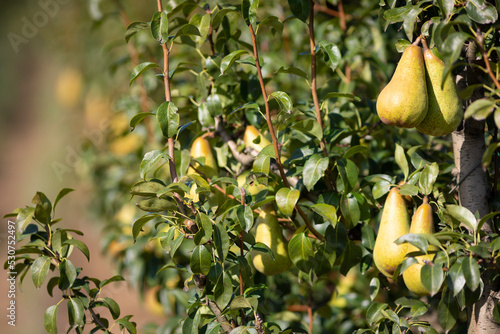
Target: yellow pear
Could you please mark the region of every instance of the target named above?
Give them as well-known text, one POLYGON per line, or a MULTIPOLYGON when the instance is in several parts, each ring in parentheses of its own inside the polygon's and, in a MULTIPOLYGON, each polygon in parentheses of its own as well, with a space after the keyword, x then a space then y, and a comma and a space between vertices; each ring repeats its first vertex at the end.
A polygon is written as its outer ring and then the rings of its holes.
POLYGON ((408 234, 410 227, 410 218, 407 210, 406 203, 403 197, 399 192, 399 188, 394 186, 390 191, 387 197, 383 210, 380 224, 374 247, 373 256, 376 267, 387 277, 392 277, 397 267, 405 258, 407 251, 407 244, 403 244, 397 245, 394 241, 403 235, 408 234))
MULTIPOLYGON (((410 291, 420 296, 430 295, 430 292, 422 285, 421 278, 421 269, 424 265, 424 261, 432 261, 434 254, 425 254, 427 255, 416 256, 415 259, 419 262, 412 265, 403 272, 403 277, 405 284, 410 291)), ((434 229, 432 213, 432 208, 428 203, 427 197, 424 197, 424 201, 417 209, 412 218, 410 230, 410 233, 423 233, 432 234, 434 233, 434 229)), ((418 248, 408 243, 408 253, 419 251, 418 248)), ((430 245, 427 250, 436 250, 435 246, 430 245)))
POLYGON ((250 173, 250 171, 248 170, 244 170, 237 178, 238 187, 240 188, 244 187, 246 191, 246 194, 251 195, 253 196, 258 194, 259 192, 264 190, 268 188, 264 184, 258 183, 255 180, 253 183, 249 184, 247 182, 247 177, 250 173))
POLYGON ((252 253, 252 261, 255 268, 260 272, 267 276, 276 275, 285 271, 290 268, 291 262, 288 255, 287 243, 282 233, 282 229, 278 222, 276 215, 272 206, 268 204, 263 207, 256 221, 255 236, 255 241, 263 243, 273 251, 274 255, 274 260, 266 253, 254 251, 252 253))
POLYGON ((244 134, 244 138, 243 138, 246 148, 251 148, 259 152, 264 148, 269 145, 271 144, 268 139, 261 134, 253 125, 250 125, 246 127, 244 134), (254 143, 254 140, 258 138, 260 135, 260 142, 258 143, 254 143))
POLYGON ((427 47, 425 40, 422 41, 424 51, 423 51, 426 70, 427 89, 428 95, 428 111, 426 116, 422 122, 416 127, 419 132, 429 135, 436 136, 443 136, 452 132, 457 128, 461 121, 463 116, 463 110, 462 103, 458 95, 457 87, 454 79, 449 73, 445 80, 443 86, 441 86, 443 72, 446 65, 427 47))
MULTIPOLYGON (((194 166, 199 172, 203 173, 206 177, 211 178, 217 177, 218 173, 218 166, 215 158, 212 151, 210 144, 207 139, 202 137, 198 137, 193 143, 190 151, 191 157, 195 159, 205 157, 204 167, 195 161, 194 166)), ((188 169, 188 174, 196 173, 196 171, 192 168, 188 169)))
POLYGON ((399 127, 410 128, 417 126, 423 120, 426 115, 428 107, 428 102, 425 75, 425 69, 422 50, 418 45, 410 45, 404 51, 391 80, 384 88, 379 95, 376 105, 377 112, 382 122, 388 125, 394 125, 399 127))

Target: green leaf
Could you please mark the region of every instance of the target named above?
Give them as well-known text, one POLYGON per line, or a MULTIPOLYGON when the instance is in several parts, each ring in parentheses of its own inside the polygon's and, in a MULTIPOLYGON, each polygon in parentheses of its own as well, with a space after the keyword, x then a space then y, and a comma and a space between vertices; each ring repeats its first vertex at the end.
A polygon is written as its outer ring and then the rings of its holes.
POLYGON ((253 227, 254 221, 253 216, 253 212, 250 206, 247 206, 241 205, 237 207, 237 217, 240 225, 243 230, 247 232, 253 227))
POLYGON ((148 214, 139 218, 134 222, 132 230, 132 234, 134 239, 134 242, 142 229, 143 226, 148 222, 158 216, 157 214, 148 214))
POLYGON ((184 321, 182 325, 182 334, 197 334, 199 333, 199 329, 198 329, 200 322, 201 317, 200 313, 200 309, 197 308, 190 312, 184 321))
POLYGON ((171 258, 174 258, 176 252, 184 240, 184 238, 185 234, 177 228, 175 227, 170 227, 167 232, 165 236, 160 238, 160 243, 162 247, 162 248, 166 253, 170 255, 171 258))
POLYGON ((84 310, 84 306, 82 302, 79 298, 73 297, 75 298, 70 298, 68 302, 67 303, 68 317, 68 321, 71 327, 83 327, 85 324, 84 317, 85 315, 84 310))
POLYGON ((342 214, 345 218, 346 228, 351 228, 358 224, 361 216, 361 213, 357 199, 352 193, 342 195, 340 203, 340 207, 342 214))
POLYGON ((407 180, 409 173, 409 169, 408 162, 405 155, 404 150, 400 145, 396 143, 395 156, 396 162, 400 168, 404 175, 404 179, 407 180))
POLYGON ((357 182, 358 178, 358 170, 356 164, 352 160, 346 159, 338 159, 336 162, 338 171, 340 175, 340 180, 342 181, 344 193, 348 193, 352 191, 357 182))
POLYGON ((113 299, 109 297, 103 297, 102 299, 104 303, 109 310, 114 320, 115 319, 116 320, 120 315, 120 308, 117 302, 113 299))
POLYGON ((176 204, 173 200, 169 199, 159 198, 149 198, 151 199, 146 199, 142 200, 135 204, 142 210, 148 212, 157 212, 170 211, 174 211, 178 208, 176 204))
POLYGON ((465 6, 466 12, 470 19, 480 24, 486 24, 495 23, 498 18, 498 14, 497 9, 493 5, 489 3, 484 0, 469 0, 465 6))
POLYGON ((282 111, 286 112, 287 113, 291 113, 293 106, 293 104, 291 99, 287 93, 280 91, 275 91, 268 96, 268 102, 272 96, 278 103, 282 111))
POLYGON ((167 13, 163 11, 161 12, 155 12, 151 21, 151 32, 153 36, 160 44, 161 45, 165 43, 168 39, 168 22, 167 13))
POLYGON ((86 244, 79 240, 73 239, 68 239, 64 241, 62 245, 72 245, 76 247, 84 254, 88 261, 90 261, 90 253, 88 248, 86 245, 86 244))
POLYGON ((284 215, 290 217, 292 214, 295 206, 297 202, 300 197, 300 190, 292 189, 284 187, 279 190, 276 194, 276 202, 279 209, 284 215))
POLYGON ((223 8, 218 11, 217 11, 213 17, 212 22, 212 26, 214 30, 217 30, 219 27, 223 19, 227 14, 232 13, 239 13, 233 8, 223 8))
POLYGON ((136 68, 134 68, 132 71, 129 84, 130 85, 141 75, 146 71, 149 69, 155 68, 159 68, 158 64, 157 64, 153 62, 144 62, 134 67, 136 68))
POLYGON ((361 229, 362 231, 361 243, 366 249, 373 250, 375 243, 375 233, 373 229, 370 225, 364 224, 361 229))
POLYGON ((444 275, 443 270, 441 265, 435 264, 425 264, 421 269, 421 278, 422 284, 431 294, 431 296, 435 295, 440 289, 444 280, 444 275))
POLYGON ((214 293, 215 301, 220 308, 224 310, 231 300, 233 292, 233 288, 231 278, 229 274, 224 272, 220 276, 214 288, 214 293))
POLYGON ((484 153, 482 159, 482 166, 485 168, 489 167, 490 163, 491 165, 492 158, 497 149, 500 147, 500 143, 492 143, 490 144, 489 144, 484 153))
POLYGON ((367 308, 366 319, 369 325, 372 326, 380 322, 384 318, 383 311, 387 309, 388 305, 385 303, 372 303, 368 309, 367 308))
POLYGON ((446 332, 450 330, 455 326, 459 311, 456 303, 454 298, 449 294, 445 294, 441 299, 438 305, 437 312, 438 319, 439 323, 446 332))
POLYGON ((179 118, 178 109, 173 102, 166 101, 159 106, 156 116, 164 137, 167 138, 171 138, 175 136, 177 132, 179 125, 179 118))
POLYGON ((150 23, 146 22, 131 22, 126 29, 125 35, 125 39, 127 43, 128 43, 131 38, 137 33, 141 31, 150 27, 150 23))
POLYGON ((274 253, 266 244, 260 242, 256 242, 252 247, 253 252, 254 251, 261 252, 270 256, 272 260, 275 260, 274 253))
POLYGON ((281 34, 283 30, 283 24, 279 19, 278 17, 274 16, 267 16, 264 20, 260 21, 257 25, 256 32, 255 32, 257 35, 262 26, 270 26, 272 29, 273 36, 277 31, 281 36, 281 34))
POLYGON ((270 166, 270 157, 269 155, 259 154, 255 160, 253 164, 253 172, 256 173, 262 173, 267 175, 269 174, 270 166))
POLYGON ((178 37, 185 36, 201 36, 201 34, 196 26, 191 24, 185 24, 178 30, 173 38, 173 40, 177 39, 178 37))
POLYGON ((303 120, 298 122, 292 125, 292 127, 300 132, 319 139, 320 141, 323 137, 323 131, 320 126, 316 120, 317 119, 305 119, 303 120))
POLYGON ((464 118, 466 119, 472 117, 478 120, 482 120, 486 119, 488 115, 492 112, 496 106, 495 101, 490 98, 485 98, 476 100, 468 106, 465 112, 464 118))
POLYGON ((200 212, 196 217, 196 222, 198 227, 198 231, 195 235, 194 238, 195 245, 204 244, 209 241, 212 235, 213 227, 213 223, 209 217, 203 213, 200 212))
POLYGON ((44 326, 46 331, 50 334, 56 334, 58 333, 57 326, 57 314, 59 305, 58 304, 48 307, 44 314, 44 326))
POLYGON ((412 2, 408 2, 405 6, 393 8, 385 11, 383 14, 384 19, 391 23, 403 22, 412 8, 412 2))
POLYGON ((123 328, 126 328, 129 333, 132 334, 136 334, 137 332, 136 328, 136 324, 128 320, 130 317, 131 316, 126 316, 126 317, 119 319, 115 322, 115 323, 119 325, 121 330, 123 330, 123 328))
POLYGON ((230 243, 230 239, 228 234, 224 225, 220 224, 214 224, 213 227, 213 238, 218 257, 219 257, 220 261, 224 261, 228 255, 230 243))
POLYGON ((60 290, 65 290, 72 287, 75 281, 77 276, 77 272, 75 267, 69 259, 65 258, 61 262, 59 266, 60 280, 59 278, 58 286, 60 290))
POLYGON ((410 184, 405 184, 401 186, 400 185, 400 189, 399 193, 404 196, 417 196, 419 188, 417 186, 410 184))
POLYGON ((31 267, 31 273, 32 279, 34 284, 37 289, 41 287, 47 276, 49 271, 51 262, 51 258, 50 258, 46 256, 42 256, 42 257, 37 258, 33 263, 31 267))
POLYGON ((298 269, 306 273, 307 273, 311 270, 313 266, 313 262, 314 254, 313 247, 311 241, 305 232, 299 232, 293 236, 288 245, 288 250, 290 259, 295 265, 298 269))
MULTIPOLYGON (((362 100, 358 97, 352 94, 348 93, 332 92, 328 92, 324 97, 325 101, 326 99, 337 98, 347 98, 352 99, 356 101, 360 101, 362 100)), ((349 158, 345 156, 344 156, 344 158, 349 158)), ((368 147, 363 147, 365 148, 367 148, 368 147)), ((362 147, 364 146, 360 146, 362 147)))
POLYGON ((202 274, 207 275, 210 269, 212 257, 210 252, 207 249, 205 245, 197 245, 191 254, 190 263, 191 269, 194 274, 202 274))
POLYGON ((306 21, 310 13, 311 8, 309 0, 288 0, 288 3, 293 14, 293 15, 299 19, 304 22, 306 21))
POLYGON ((247 308, 254 309, 254 305, 258 303, 257 298, 253 297, 245 297, 241 295, 239 295, 234 298, 231 302, 230 307, 231 310, 236 310, 245 309, 247 308))
POLYGON ((328 204, 320 203, 316 204, 314 204, 311 208, 312 210, 322 216, 325 221, 328 222, 334 227, 337 225, 338 218, 336 213, 337 209, 333 206, 328 204))
POLYGON ((114 282, 125 281, 125 279, 120 275, 116 275, 108 279, 106 279, 104 280, 99 283, 99 288, 102 288, 107 285, 114 282))
POLYGON ((245 23, 249 26, 256 22, 257 18, 257 12, 259 1, 260 0, 243 0, 242 3, 242 11, 245 22, 245 23))
POLYGON ((233 64, 239 58, 244 54, 248 52, 245 50, 237 50, 232 52, 223 58, 221 62, 220 71, 221 75, 225 74, 225 73, 233 64))
POLYGON ((31 222, 33 218, 35 211, 35 207, 24 207, 26 208, 21 208, 18 213, 16 219, 16 225, 17 233, 20 234, 24 233, 24 232, 26 228, 31 222))
POLYGON ((430 163, 432 163, 424 159, 418 154, 416 153, 420 146, 414 146, 407 150, 407 153, 413 166, 415 169, 419 169, 430 163))
POLYGON ((32 201, 32 203, 36 205, 35 208, 34 215, 35 219, 36 219, 43 224, 49 225, 51 219, 52 205, 50 201, 46 196, 45 194, 41 192, 37 192, 32 201))
POLYGON ((167 160, 169 158, 167 154, 160 150, 152 150, 154 151, 147 152, 141 162, 140 167, 140 176, 143 180, 144 179, 147 172, 152 168, 163 158, 167 160))
POLYGON ((131 189, 130 193, 133 195, 137 195, 146 197, 157 196, 158 193, 166 188, 163 184, 158 181, 154 180, 152 181, 140 181, 134 184, 131 188, 131 189))
POLYGON ((370 290, 370 298, 372 303, 378 294, 380 287, 380 281, 378 277, 373 277, 370 282, 369 286, 370 290))
POLYGON ((68 194, 74 191, 74 189, 68 188, 64 188, 62 189, 61 189, 56 197, 55 201, 54 202, 53 209, 54 211, 59 201, 68 194))
POLYGON ((423 170, 420 174, 419 181, 419 188, 420 192, 424 195, 428 195, 432 193, 433 186, 439 174, 439 166, 434 161, 432 164, 428 165, 425 166, 423 170))
POLYGON ((334 71, 335 71, 339 64, 342 56, 341 55, 339 47, 333 43, 329 43, 324 41, 320 41, 316 47, 323 51, 327 58, 326 62, 333 72, 334 71))
POLYGON ((476 259, 470 256, 463 259, 462 265, 463 273, 465 278, 467 287, 472 291, 475 291, 479 286, 481 278, 480 275, 479 266, 476 259))
POLYGON ((427 253, 427 250, 429 245, 427 240, 423 234, 415 233, 409 233, 400 237, 394 241, 395 243, 399 245, 403 243, 409 243, 416 247, 423 253, 427 253))
POLYGON ((329 159, 327 157, 323 157, 319 154, 314 154, 307 160, 304 166, 303 173, 302 171, 303 176, 304 184, 309 191, 313 189, 316 183, 323 177, 324 173, 328 167, 329 163, 329 159))
POLYGON ((466 282, 462 267, 463 259, 465 258, 458 258, 456 262, 452 265, 448 272, 447 279, 449 283, 448 284, 450 290, 453 294, 453 296, 457 296, 463 288, 466 282))
POLYGON ((418 15, 422 12, 423 8, 421 8, 417 5, 411 8, 411 9, 406 15, 404 19, 403 24, 404 29, 407 36, 410 41, 413 41, 413 33, 417 18, 418 15))
POLYGON ((458 205, 447 205, 446 208, 446 212, 461 223, 465 224, 468 228, 474 231, 474 232, 477 231, 477 225, 478 223, 476 218, 472 212, 466 208, 458 205))
POLYGON ((294 75, 307 79, 308 77, 307 73, 301 69, 296 67, 285 67, 281 66, 275 73, 276 74, 290 74, 294 75))

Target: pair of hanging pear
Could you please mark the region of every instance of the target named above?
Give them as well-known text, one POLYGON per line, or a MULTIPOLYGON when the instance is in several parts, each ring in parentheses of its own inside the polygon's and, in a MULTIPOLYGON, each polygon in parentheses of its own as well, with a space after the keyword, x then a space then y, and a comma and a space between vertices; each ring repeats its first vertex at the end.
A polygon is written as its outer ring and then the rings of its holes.
MULTIPOLYGON (((399 265, 409 253, 418 251, 418 248, 410 244, 405 243, 398 245, 393 241, 406 234, 411 233, 421 233, 434 234, 434 228, 432 214, 432 209, 428 202, 427 197, 424 197, 423 203, 418 207, 413 216, 410 224, 410 218, 404 197, 399 192, 399 188, 396 187, 391 189, 385 203, 380 224, 378 233, 374 247, 373 256, 376 267, 386 276, 391 278, 399 265)), ((408 289, 414 293, 421 296, 428 295, 431 293, 422 285, 421 276, 421 269, 425 264, 426 261, 432 261, 434 255, 428 252, 428 254, 416 256, 417 263, 413 264, 403 272, 403 279, 408 289)), ((429 246, 428 251, 435 250, 434 246, 429 246)))
POLYGON ((463 117, 463 108, 458 93, 455 81, 449 73, 441 86, 445 64, 428 48, 425 39, 418 38, 414 43, 406 48, 391 80, 379 95, 376 106, 379 117, 385 124, 408 128, 416 127, 419 132, 434 136, 443 136, 452 132, 457 128, 463 117), (422 42, 423 50, 418 44, 422 42))

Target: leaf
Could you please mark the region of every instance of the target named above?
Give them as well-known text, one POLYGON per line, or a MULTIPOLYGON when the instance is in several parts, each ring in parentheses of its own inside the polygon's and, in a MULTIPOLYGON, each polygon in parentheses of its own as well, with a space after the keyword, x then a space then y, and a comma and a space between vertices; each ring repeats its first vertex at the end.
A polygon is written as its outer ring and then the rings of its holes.
POLYGON ((307 160, 304 166, 303 173, 304 184, 309 191, 313 189, 315 184, 320 180, 323 175, 329 164, 329 160, 327 157, 323 157, 319 154, 314 154, 307 160))
POLYGON ((61 189, 56 197, 55 201, 54 202, 53 209, 54 211, 59 201, 68 194, 74 191, 74 189, 68 188, 64 188, 62 189, 61 189))
POLYGON ((465 278, 467 287, 472 291, 475 291, 479 286, 481 278, 480 275, 479 266, 476 259, 470 256, 463 259, 462 265, 463 273, 465 278))
POLYGON ((443 328, 447 332, 455 326, 459 311, 455 299, 449 294, 445 294, 441 299, 438 305, 437 312, 438 319, 439 323, 443 328))
POLYGON ((225 73, 232 65, 232 64, 244 54, 248 52, 245 50, 237 50, 232 52, 226 56, 222 59, 220 67, 220 71, 221 75, 225 74, 225 73))
POLYGON ((288 245, 288 250, 290 259, 295 265, 298 269, 306 273, 307 273, 312 269, 313 263, 314 254, 313 247, 311 241, 305 232, 299 232, 293 236, 288 245))
POLYGON ((420 192, 424 195, 428 195, 432 193, 433 186, 439 174, 439 166, 434 161, 432 164, 428 165, 425 166, 423 170, 420 174, 419 181, 419 188, 420 192))
POLYGON ((32 201, 32 203, 36 205, 35 207, 34 214, 35 219, 36 219, 43 224, 47 225, 50 223, 51 217, 52 205, 50 201, 46 196, 45 194, 41 192, 37 192, 32 201))
POLYGON ((500 147, 500 143, 493 143, 489 144, 484 153, 482 159, 482 165, 484 168, 485 170, 491 164, 492 158, 497 149, 500 147))
POLYGON ((247 232, 253 227, 254 220, 253 217, 253 213, 251 207, 249 206, 240 205, 237 209, 237 217, 240 225, 243 230, 247 232))
POLYGON ((148 212, 156 212, 171 211, 175 211, 177 208, 176 204, 173 200, 169 199, 159 198, 152 198, 148 199, 142 200, 135 204, 142 210, 148 212))
POLYGON ((76 247, 84 254, 88 261, 90 261, 90 253, 88 248, 85 243, 79 240, 73 239, 68 239, 64 241, 62 245, 72 245, 76 247))
POLYGON ((233 288, 231 278, 229 274, 225 272, 222 272, 222 276, 221 274, 214 288, 214 295, 216 304, 222 309, 226 308, 230 301, 233 293, 233 288))
POLYGON ((449 281, 448 285, 450 289, 450 290, 453 294, 453 296, 457 296, 463 288, 466 282, 462 267, 463 259, 464 258, 458 258, 456 262, 452 265, 448 272, 447 280, 449 281))
POLYGON ((146 71, 149 69, 155 68, 159 68, 159 65, 153 62, 144 62, 134 67, 132 71, 129 84, 130 85, 141 75, 146 71))
POLYGON ((158 216, 157 214, 147 214, 137 219, 134 223, 132 229, 132 233, 134 240, 136 239, 142 229, 143 226, 148 222, 158 216))
POLYGON ((166 155, 163 151, 159 150, 152 150, 154 151, 147 152, 141 162, 140 167, 140 176, 143 180, 144 179, 147 172, 152 168, 163 158, 164 158, 168 160, 168 155, 166 155))
POLYGON ((120 315, 120 308, 117 302, 113 299, 109 297, 104 297, 102 298, 104 303, 109 310, 114 320, 115 319, 116 320, 120 315))
POLYGON ((178 37, 185 36, 201 36, 201 34, 196 26, 195 26, 191 24, 185 24, 178 30, 173 38, 173 40, 177 39, 178 37))
POLYGON ((328 204, 320 203, 316 204, 314 204, 311 208, 312 210, 322 216, 325 221, 328 222, 334 227, 337 225, 338 218, 336 213, 337 209, 333 206, 328 204))
POLYGON ((381 321, 384 317, 383 312, 389 306, 385 303, 372 303, 367 310, 366 315, 366 319, 369 325, 372 326, 381 321))
POLYGON ((46 331, 50 334, 56 334, 58 333, 57 326, 57 314, 59 305, 58 304, 54 305, 53 305, 46 309, 45 313, 44 314, 44 326, 46 331))
POLYGON ((282 111, 286 112, 287 113, 291 113, 293 106, 292 100, 291 99, 287 93, 280 91, 275 91, 268 96, 268 102, 271 97, 272 97, 277 101, 282 111))
POLYGON ((446 212, 461 223, 465 224, 467 227, 475 232, 477 231, 477 220, 473 213, 471 211, 464 207, 457 205, 447 205, 446 208, 446 212))
POLYGON ((333 72, 337 68, 340 62, 342 56, 341 55, 339 47, 333 43, 329 43, 324 41, 320 41, 317 46, 327 57, 326 61, 328 65, 331 69, 333 72))
POLYGON ((194 238, 195 245, 204 244, 209 241, 212 235, 213 227, 213 223, 209 217, 203 213, 200 212, 196 217, 196 222, 198 227, 198 231, 195 235, 194 238))
POLYGON ((253 171, 254 173, 258 173, 269 174, 270 166, 270 157, 269 155, 259 154, 255 160, 253 164, 253 171))
POLYGON ((345 218, 346 228, 352 228, 358 224, 361 216, 361 212, 356 197, 351 193, 342 195, 340 203, 340 207, 342 214, 345 218))
POLYGON ((150 23, 148 22, 131 22, 126 29, 125 35, 125 39, 127 43, 128 43, 131 38, 137 33, 141 31, 150 27, 150 23))
POLYGON ((412 8, 412 2, 408 2, 405 6, 393 8, 385 11, 383 14, 383 18, 389 22, 390 23, 392 23, 403 22, 406 17, 412 8))
POLYGON ((378 277, 373 277, 370 282, 369 289, 370 287, 370 298, 372 303, 378 294, 380 287, 380 281, 378 277))
POLYGON ((41 287, 47 276, 49 271, 51 262, 51 258, 50 258, 46 256, 41 256, 34 261, 31 267, 31 273, 32 279, 34 284, 37 289, 41 287))
POLYGON ((430 265, 426 263, 421 269, 421 278, 422 284, 431 294, 431 296, 435 295, 439 291, 444 280, 444 275, 443 270, 441 266, 437 264, 430 265))
POLYGON ((59 270, 60 276, 58 284, 59 289, 61 290, 65 290, 72 287, 75 281, 77 276, 77 272, 75 267, 69 259, 65 258, 61 262, 59 266, 59 270))
POLYGON ((125 279, 120 275, 116 275, 108 279, 106 279, 104 280, 99 283, 99 288, 102 288, 107 285, 114 282, 125 281, 125 279))
POLYGON ((400 145, 396 143, 395 156, 396 162, 400 168, 404 175, 405 181, 408 177, 409 173, 409 168, 407 160, 405 155, 404 150, 400 145))
POLYGON ((123 330, 123 328, 126 328, 129 333, 132 334, 136 334, 137 330, 136 329, 136 324, 129 321, 128 318, 130 318, 130 316, 126 316, 126 317, 116 320, 116 322, 115 323, 119 325, 121 330, 123 330))
POLYGON ((184 321, 182 325, 182 334, 197 334, 199 333, 198 329, 201 317, 199 308, 197 308, 190 312, 184 321))
POLYGON ((68 302, 67 303, 68 317, 68 321, 71 327, 82 327, 85 325, 84 316, 85 316, 84 311, 84 307, 82 302, 79 298, 75 297, 74 298, 70 298, 68 302))
POLYGON ((219 257, 220 261, 224 261, 225 260, 227 256, 229 251, 230 241, 229 236, 224 225, 220 224, 214 224, 213 227, 213 238, 218 257, 219 257))
POLYGON ((161 45, 165 43, 168 39, 168 22, 167 13, 164 11, 160 12, 155 12, 151 21, 151 32, 153 36, 160 44, 161 45))
POLYGON ((256 32, 255 32, 257 35, 262 26, 270 26, 272 29, 273 36, 277 31, 281 36, 281 34, 283 30, 283 24, 279 19, 278 17, 274 16, 267 16, 264 20, 260 21, 257 25, 256 32))
POLYGON ((338 159, 336 163, 337 163, 337 168, 340 175, 340 180, 342 181, 344 193, 348 193, 352 191, 358 179, 358 170, 355 163, 351 160, 347 159, 338 159))
POLYGON ((275 73, 276 74, 291 74, 307 79, 308 77, 307 73, 301 69, 296 67, 285 67, 281 66, 275 73))
POLYGON ((259 1, 260 0, 243 0, 242 3, 242 11, 245 22, 248 26, 249 26, 255 23, 257 18, 257 12, 259 1))
POLYGON ((288 0, 288 3, 293 14, 293 15, 299 19, 304 22, 306 21, 309 15, 311 8, 309 0, 288 0))
MULTIPOLYGON (((348 93, 332 92, 328 92, 324 97, 325 101, 326 99, 337 98, 347 98, 352 99, 356 101, 360 101, 362 100, 358 97, 352 94, 348 93)), ((344 156, 344 158, 349 158, 345 156, 344 156)), ((367 148, 368 147, 363 147, 365 148, 367 148)), ((364 146, 360 146, 362 147, 364 146)))
POLYGON ((423 8, 421 8, 417 5, 411 8, 411 9, 406 15, 403 22, 403 26, 406 34, 409 40, 412 41, 413 39, 413 33, 416 22, 417 16, 422 12, 423 8))
POLYGON ((399 245, 405 243, 409 243, 416 247, 423 253, 427 253, 427 250, 429 245, 427 240, 423 234, 415 233, 409 233, 400 237, 394 241, 395 243, 399 245))
POLYGON ((496 22, 498 18, 498 13, 496 8, 492 4, 488 3, 484 0, 469 0, 465 6, 466 12, 469 17, 476 22, 480 24, 488 24, 496 22))
POLYGON ((302 133, 304 133, 310 136, 318 138, 320 141, 323 137, 323 131, 320 126, 316 120, 317 119, 304 119, 292 125, 292 127, 302 133))
POLYGON ((171 138, 175 136, 177 132, 179 125, 179 118, 178 109, 173 102, 166 101, 159 106, 156 116, 164 137, 167 138, 171 138))
POLYGON ((290 217, 292 214, 295 206, 297 202, 300 197, 300 191, 296 189, 292 189, 284 187, 276 192, 276 202, 279 209, 284 215, 290 217))
POLYGON ((204 244, 196 246, 191 255, 190 261, 190 265, 191 269, 194 274, 200 274, 207 275, 210 269, 212 257, 210 252, 209 252, 204 244))
POLYGON ((489 98, 485 98, 476 100, 468 106, 465 112, 464 118, 466 119, 472 117, 478 120, 482 120, 486 119, 488 115, 492 112, 496 105, 494 100, 489 98))

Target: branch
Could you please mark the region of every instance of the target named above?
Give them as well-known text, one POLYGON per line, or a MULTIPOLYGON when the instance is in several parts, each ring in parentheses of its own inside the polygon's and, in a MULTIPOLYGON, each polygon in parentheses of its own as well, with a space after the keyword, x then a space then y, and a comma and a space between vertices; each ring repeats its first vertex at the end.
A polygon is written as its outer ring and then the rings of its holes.
POLYGON ((232 153, 236 160, 240 162, 243 166, 243 167, 247 168, 252 165, 253 161, 254 161, 253 157, 238 152, 237 146, 228 133, 223 125, 223 120, 222 122, 221 116, 216 116, 214 120, 215 120, 215 125, 216 133, 220 136, 223 141, 227 143, 232 153))
MULTIPOLYGON (((256 66, 261 89, 264 101, 266 114, 266 119, 270 133, 271 133, 272 140, 276 157, 276 161, 280 174, 285 186, 289 188, 290 186, 281 162, 280 157, 280 152, 278 147, 278 143, 274 129, 272 123, 270 111, 267 94, 260 64, 255 33, 252 25, 250 23, 249 28, 253 47, 255 62, 256 66)), ((295 205, 295 208, 304 221, 309 230, 320 240, 323 241, 324 237, 314 228, 306 215, 298 205, 295 205)))
POLYGON ((207 303, 209 307, 212 311, 216 317, 218 322, 220 323, 223 329, 226 333, 230 333, 232 331, 233 327, 232 327, 227 319, 222 313, 220 309, 216 303, 207 298, 207 303))

